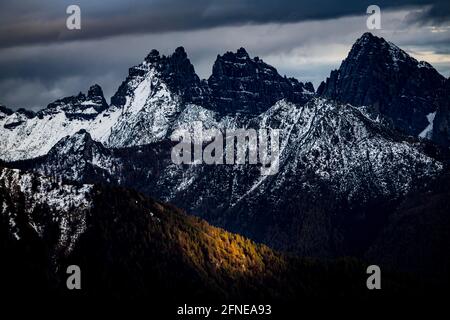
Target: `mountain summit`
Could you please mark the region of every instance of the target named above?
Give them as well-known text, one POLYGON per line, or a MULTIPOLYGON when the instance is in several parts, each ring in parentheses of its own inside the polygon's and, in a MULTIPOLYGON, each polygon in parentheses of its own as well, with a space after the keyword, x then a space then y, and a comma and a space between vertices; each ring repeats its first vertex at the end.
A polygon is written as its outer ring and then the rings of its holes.
POLYGON ((244 48, 239 48, 236 53, 228 52, 223 55, 218 55, 213 67, 212 74, 208 80, 209 86, 212 92, 212 99, 215 105, 215 110, 221 113, 241 113, 258 114, 267 110, 277 102, 282 99, 286 99, 292 102, 303 104, 307 102, 314 93, 314 89, 311 83, 304 84, 294 79, 283 77, 279 74, 275 68, 267 64, 257 57, 252 59, 244 48))
POLYGON ((203 104, 209 102, 207 83, 200 80, 183 47, 178 47, 173 54, 168 56, 162 55, 154 48, 140 65, 130 68, 128 77, 121 85, 116 93, 111 99, 111 104, 122 107, 125 103, 126 97, 129 92, 130 82, 138 77, 143 77, 151 69, 158 73, 158 77, 167 85, 171 92, 181 97, 185 103, 196 103, 203 104))
POLYGON ((76 118, 91 119, 95 118, 98 114, 107 109, 108 105, 104 97, 102 88, 97 83, 89 88, 87 95, 81 92, 76 96, 67 97, 56 101, 48 105, 46 109, 40 111, 37 115, 41 117, 46 114, 55 114, 62 111, 70 118, 76 118))
POLYGON ((371 106, 381 115, 387 118, 396 128, 409 135, 418 136, 429 126, 432 113, 436 113, 440 89, 444 86, 445 78, 441 75, 430 65, 423 61, 419 62, 397 46, 385 40, 370 33, 365 33, 354 44, 347 57, 342 63, 339 69, 332 71, 326 82, 322 83, 317 91, 319 95, 356 106, 371 106))

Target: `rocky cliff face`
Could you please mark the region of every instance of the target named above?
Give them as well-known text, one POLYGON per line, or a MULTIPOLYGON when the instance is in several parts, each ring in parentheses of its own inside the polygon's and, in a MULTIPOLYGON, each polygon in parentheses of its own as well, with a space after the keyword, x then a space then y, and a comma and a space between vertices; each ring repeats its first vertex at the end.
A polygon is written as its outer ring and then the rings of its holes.
POLYGON ((67 97, 56 101, 48 105, 47 108, 37 113, 37 116, 41 119, 46 115, 57 114, 63 111, 68 119, 73 119, 78 118, 86 120, 92 119, 105 110, 108 106, 103 94, 102 88, 98 85, 94 85, 89 88, 87 95, 80 93, 76 96, 67 97))
POLYGON ((265 63, 257 57, 251 59, 244 48, 240 48, 236 53, 228 52, 223 55, 219 55, 214 64, 212 74, 208 80, 209 87, 211 88, 212 96, 216 111, 227 114, 241 113, 258 114, 267 110, 278 101, 284 99, 295 103, 302 104, 309 100, 314 93, 314 89, 311 83, 303 84, 294 79, 290 79, 280 76, 275 68, 265 63))
POLYGON ((382 38, 376 37, 369 33, 365 33, 361 38, 356 41, 347 57, 342 63, 339 69, 331 72, 330 77, 318 88, 318 93, 323 96, 356 106, 371 106, 382 116, 386 117, 396 128, 407 134, 431 139, 432 128, 431 124, 438 107, 438 103, 443 99, 442 90, 445 80, 432 66, 423 61, 419 62, 398 47, 382 38))
POLYGON ((450 79, 447 79, 444 86, 441 90, 440 95, 438 102, 438 108, 435 115, 433 119, 433 123, 432 128, 429 128, 429 130, 432 134, 432 140, 441 145, 446 146, 450 146, 450 79))
POLYGON ((106 148, 99 142, 94 141, 89 133, 86 130, 82 129, 71 136, 68 136, 60 140, 48 153, 48 154, 33 161, 38 171, 45 176, 63 178, 69 181, 82 181, 86 183, 93 183, 103 181, 106 183, 117 183, 117 179, 113 174, 118 164, 111 151, 106 148))
POLYGON ((117 106, 124 106, 126 102, 126 97, 131 93, 130 82, 137 77, 144 77, 149 68, 154 68, 161 80, 165 83, 172 93, 182 98, 184 103, 189 103, 206 104, 210 102, 209 89, 205 81, 201 81, 195 72, 194 68, 187 56, 183 47, 178 47, 172 55, 168 56, 161 55, 157 50, 152 50, 147 56, 141 65, 129 69, 129 75, 119 88, 115 95, 111 99, 111 104, 117 106))

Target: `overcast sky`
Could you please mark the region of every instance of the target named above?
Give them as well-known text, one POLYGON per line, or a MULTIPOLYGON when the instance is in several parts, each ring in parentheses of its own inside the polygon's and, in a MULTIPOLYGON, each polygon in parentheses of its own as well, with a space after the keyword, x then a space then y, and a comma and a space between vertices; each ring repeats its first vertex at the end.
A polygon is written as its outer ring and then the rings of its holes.
POLYGON ((329 73, 331 69, 338 68, 356 39, 366 31, 366 7, 372 3, 381 7, 381 29, 371 32, 393 42, 420 60, 426 60, 445 76, 450 77, 450 1, 403 0, 393 1, 340 1, 318 0, 311 1, 227 0, 153 0, 109 1, 89 0, 76 1, 48 0, 0 0, 0 103, 14 109, 21 107, 38 110, 56 99, 86 91, 90 85, 97 83, 101 85, 108 100, 126 76, 130 66, 140 63, 151 49, 155 48, 164 54, 170 54, 177 46, 184 46, 199 75, 204 79, 210 75, 212 65, 217 55, 243 47, 253 56, 258 56, 278 69, 282 75, 292 76, 304 81, 312 81, 316 87, 329 73), (81 30, 66 30, 66 7, 75 3, 81 7, 81 30))

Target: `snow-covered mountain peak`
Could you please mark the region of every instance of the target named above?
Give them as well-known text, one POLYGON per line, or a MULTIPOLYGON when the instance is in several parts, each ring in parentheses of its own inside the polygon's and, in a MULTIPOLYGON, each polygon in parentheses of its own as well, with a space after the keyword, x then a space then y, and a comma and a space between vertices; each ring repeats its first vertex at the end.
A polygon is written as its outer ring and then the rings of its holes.
MULTIPOLYGON (((173 57, 161 57, 156 53, 151 54, 154 58, 153 62, 147 57, 145 61, 137 66, 130 68, 128 76, 112 99, 113 104, 109 107, 104 99, 101 87, 97 85, 92 86, 87 94, 81 93, 75 96, 67 97, 56 101, 41 111, 35 116, 19 111, 11 113, 5 107, 0 118, 0 130, 5 138, 0 141, 0 158, 6 161, 28 159, 46 154, 58 141, 67 136, 71 136, 83 129, 90 133, 93 139, 109 146, 119 147, 144 144, 156 141, 165 137, 171 121, 183 109, 183 100, 170 84, 179 76, 175 74, 180 65, 191 66, 185 55, 184 50, 177 50, 173 57)), ((186 88, 194 89, 187 84, 186 88)))
POLYGON ((85 148, 87 144, 92 143, 93 141, 90 134, 84 129, 81 129, 72 136, 68 136, 62 139, 51 149, 51 153, 54 152, 64 156, 67 156, 74 152, 78 152, 85 148))
POLYGON ((126 102, 126 97, 130 95, 136 87, 137 83, 143 80, 150 75, 157 78, 166 85, 167 89, 181 98, 184 103, 208 103, 208 89, 204 81, 200 80, 183 47, 178 47, 173 54, 168 56, 162 55, 154 49, 149 53, 142 63, 129 69, 129 74, 127 78, 121 85, 116 93, 111 99, 111 104, 118 106, 123 106, 126 102))
POLYGON ((51 175, 56 174, 72 181, 89 180, 95 183, 96 179, 100 179, 99 175, 105 180, 109 179, 109 173, 113 170, 115 163, 111 151, 104 147, 102 143, 93 140, 88 131, 82 129, 71 136, 66 136, 53 146, 45 157, 45 161, 46 165, 38 164, 38 171, 45 175, 51 175))
POLYGON ((182 106, 180 97, 172 92, 167 85, 161 78, 161 74, 155 66, 144 63, 139 67, 142 69, 133 69, 125 82, 120 87, 118 92, 112 100, 121 103, 121 114, 111 129, 109 136, 106 142, 107 145, 116 147, 146 144, 159 140, 165 137, 172 118, 181 111, 182 106), (135 72, 134 70, 139 70, 143 71, 146 66, 148 71, 142 72, 135 72))
POLYGON ((42 117, 46 115, 64 112, 68 118, 74 118, 93 119, 100 113, 108 108, 108 105, 104 97, 102 89, 99 85, 96 84, 90 87, 87 94, 81 92, 77 95, 63 98, 56 101, 50 104, 44 109, 38 112, 37 116, 42 117))

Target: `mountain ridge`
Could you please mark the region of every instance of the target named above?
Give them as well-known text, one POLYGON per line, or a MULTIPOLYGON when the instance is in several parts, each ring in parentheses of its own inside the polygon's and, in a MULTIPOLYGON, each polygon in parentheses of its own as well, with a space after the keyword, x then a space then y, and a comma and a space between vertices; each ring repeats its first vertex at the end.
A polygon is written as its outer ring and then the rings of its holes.
MULTIPOLYGON (((130 68, 128 76, 111 99, 111 105, 106 104, 100 85, 93 85, 91 93, 59 99, 36 113, 21 110, 11 113, 6 107, 0 110, 0 130, 8 139, 0 144, 0 158, 10 161, 34 157, 45 154, 62 136, 71 135, 83 127, 92 133, 94 139, 110 146, 120 147, 151 143, 166 138, 172 124, 181 114, 195 105, 217 113, 221 116, 239 117, 239 113, 252 116, 268 110, 274 103, 282 99, 302 105, 316 95, 310 83, 303 84, 294 79, 283 77, 277 73, 276 69, 256 57, 252 59, 244 48, 217 56, 212 75, 206 80, 198 77, 183 47, 179 47, 169 56, 160 55, 157 50, 152 50, 140 65, 130 68), (57 131, 56 139, 36 122, 35 117, 50 123, 47 127, 57 131), (26 137, 31 135, 40 141, 31 141, 26 137), (126 133, 126 128, 131 128, 136 134, 126 133), (135 90, 139 90, 140 96, 134 96, 135 90)), ((381 38, 365 33, 355 43, 341 66, 341 70, 331 72, 331 76, 317 89, 317 95, 357 106, 372 108, 373 115, 382 117, 396 129, 408 134, 432 140, 445 147, 450 143, 448 124, 448 103, 450 92, 444 78, 429 65, 408 56, 403 50, 381 38), (340 73, 348 72, 345 83, 336 82, 340 73), (376 69, 377 79, 366 75, 376 69), (387 67, 407 71, 387 72, 387 67), (417 81, 412 75, 418 72, 417 81), (389 84, 392 76, 395 83, 389 84), (415 92, 423 92, 416 96, 415 92)))
MULTIPOLYGON (((315 98, 302 107, 282 101, 264 113, 248 120, 245 124, 247 128, 274 127, 282 130, 280 150, 280 171, 271 177, 261 177, 257 167, 249 165, 240 166, 176 165, 171 162, 171 148, 175 144, 158 142, 145 146, 120 149, 107 149, 100 145, 96 150, 87 147, 93 143, 90 135, 80 152, 73 152, 73 138, 64 138, 45 156, 39 159, 13 163, 14 166, 81 182, 98 182, 116 184, 133 188, 167 202, 171 202, 193 214, 197 214, 212 223, 280 249, 310 254, 313 246, 325 256, 349 253, 356 249, 347 238, 353 231, 343 225, 362 219, 360 229, 374 232, 378 229, 371 220, 383 219, 377 212, 378 204, 395 200, 414 190, 421 179, 432 180, 441 174, 445 167, 436 150, 387 129, 381 123, 367 117, 359 108, 336 104, 324 99, 315 98), (334 219, 333 214, 346 221, 331 223, 336 230, 323 231, 318 222, 311 222, 310 228, 323 236, 338 232, 343 242, 341 248, 332 248, 323 240, 303 239, 308 233, 285 229, 286 225, 302 228, 309 210, 319 205, 320 197, 330 197, 327 206, 320 205, 324 219, 334 219), (275 228, 274 222, 282 216, 284 222, 275 228), (91 150, 85 159, 85 150, 91 150), (231 191, 224 195, 223 189, 231 191)), ((204 121, 206 128, 226 129, 222 121, 216 122, 213 117, 204 121)), ((82 136, 88 135, 83 131, 82 136)))
MULTIPOLYGON (((11 161, 32 158, 46 154, 55 143, 67 135, 72 135, 80 129, 87 129, 94 139, 110 147, 124 147, 152 143, 167 138, 170 130, 179 117, 184 117, 203 108, 203 113, 215 112, 220 116, 239 116, 236 109, 226 111, 218 102, 221 98, 217 98, 208 83, 220 83, 223 79, 219 81, 212 76, 209 81, 199 79, 183 48, 179 46, 171 56, 160 55, 157 50, 152 50, 142 63, 129 69, 129 74, 112 98, 110 106, 106 103, 101 87, 97 85, 91 86, 87 94, 82 93, 57 100, 35 114, 19 111, 11 113, 6 108, 0 109, 0 130, 7 138, 0 142, 0 159, 11 161)), ((296 80, 281 77, 273 67, 269 66, 257 58, 251 60, 246 52, 245 64, 249 66, 251 75, 256 81, 249 81, 248 76, 239 74, 232 82, 240 87, 247 83, 250 87, 259 82, 253 90, 250 101, 246 92, 241 98, 235 97, 241 103, 250 102, 243 110, 243 117, 252 116, 270 107, 271 103, 283 98, 292 98, 299 103, 304 103, 314 96, 312 84, 304 85, 296 80), (259 77, 256 72, 260 68, 271 70, 268 76, 259 77), (277 87, 283 89, 278 96, 270 97, 277 87), (265 96, 267 90, 270 94, 265 96), (265 84, 270 80, 270 85, 265 84)), ((228 93, 227 84, 223 84, 225 91, 220 91, 221 96, 228 93)), ((230 52, 223 55, 229 57, 236 56, 230 52)))

